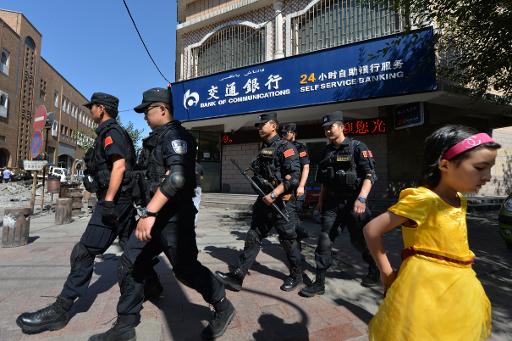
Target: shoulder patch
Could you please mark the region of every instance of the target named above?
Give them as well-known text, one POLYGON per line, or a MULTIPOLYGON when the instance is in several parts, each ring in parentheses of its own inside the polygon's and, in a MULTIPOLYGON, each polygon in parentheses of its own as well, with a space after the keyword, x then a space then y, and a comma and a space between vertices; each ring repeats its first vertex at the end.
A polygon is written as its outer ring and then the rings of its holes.
POLYGON ((114 142, 111 136, 107 136, 104 141, 104 148, 106 148, 110 145, 114 143, 114 142))
POLYGON ((293 148, 292 148, 285 150, 283 153, 284 157, 287 158, 292 156, 295 155, 295 152, 293 148))
POLYGON ((183 140, 177 139, 178 140, 173 140, 171 143, 171 145, 175 153, 176 152, 178 154, 186 154, 187 150, 187 142, 183 140))
POLYGON ((371 151, 369 150, 364 150, 366 151, 361 151, 361 153, 362 157, 366 158, 370 158, 374 156, 373 155, 371 151))
POLYGON ((303 151, 299 153, 299 157, 301 157, 302 158, 307 156, 307 152, 305 151, 303 151))

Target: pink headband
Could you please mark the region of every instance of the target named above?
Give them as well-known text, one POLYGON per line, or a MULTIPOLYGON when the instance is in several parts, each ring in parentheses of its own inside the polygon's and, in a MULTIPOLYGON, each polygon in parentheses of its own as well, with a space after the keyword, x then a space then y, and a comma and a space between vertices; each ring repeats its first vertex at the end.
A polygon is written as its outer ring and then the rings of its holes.
POLYGON ((488 134, 484 133, 479 133, 474 135, 473 135, 456 144, 450 148, 443 154, 442 159, 451 160, 456 156, 466 151, 474 148, 480 145, 490 142, 495 142, 495 140, 491 138, 488 134))

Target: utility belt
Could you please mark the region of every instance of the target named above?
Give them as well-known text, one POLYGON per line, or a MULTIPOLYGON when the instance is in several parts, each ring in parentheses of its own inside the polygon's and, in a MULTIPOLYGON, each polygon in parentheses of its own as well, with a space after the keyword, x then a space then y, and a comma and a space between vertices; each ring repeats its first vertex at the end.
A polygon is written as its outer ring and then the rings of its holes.
MULTIPOLYGON (((96 171, 94 175, 88 174, 84 177, 83 182, 85 188, 88 192, 95 193, 103 191, 108 189, 111 175, 111 171, 107 169, 96 171)), ((122 182, 120 190, 122 193, 127 192, 131 194, 131 190, 133 186, 133 176, 132 171, 125 171, 122 182)))

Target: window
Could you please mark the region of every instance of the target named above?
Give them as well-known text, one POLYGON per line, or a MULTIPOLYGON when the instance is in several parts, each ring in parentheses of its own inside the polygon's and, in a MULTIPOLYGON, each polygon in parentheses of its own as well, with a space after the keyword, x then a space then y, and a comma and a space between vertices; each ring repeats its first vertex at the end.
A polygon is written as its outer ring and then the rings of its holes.
POLYGON ((314 5, 309 11, 299 16, 292 18, 291 22, 292 54, 299 54, 383 36, 402 31, 402 18, 399 13, 395 11, 392 1, 336 0, 323 0, 314 5))
POLYGON ((201 76, 211 74, 217 72, 262 62, 265 58, 265 29, 254 29, 250 27, 242 25, 234 25, 225 28, 215 33, 199 47, 193 50, 193 64, 191 69, 197 74, 192 76, 201 76))
POLYGON ((59 107, 59 95, 58 91, 55 91, 54 94, 54 107, 57 108, 59 107))
POLYGON ((5 49, 3 49, 1 54, 0 63, 0 72, 4 73, 6 75, 10 74, 9 73, 9 69, 10 53, 5 49))
POLYGON ((0 117, 7 118, 8 114, 8 94, 0 90, 0 117))

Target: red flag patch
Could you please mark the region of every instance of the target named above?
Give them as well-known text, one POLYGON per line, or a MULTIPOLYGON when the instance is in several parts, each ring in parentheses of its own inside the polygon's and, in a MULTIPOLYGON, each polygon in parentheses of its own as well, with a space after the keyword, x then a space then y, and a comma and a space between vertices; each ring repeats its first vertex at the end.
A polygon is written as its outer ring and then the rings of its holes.
POLYGON ((106 148, 111 144, 113 144, 113 138, 112 140, 111 136, 107 136, 104 141, 104 148, 106 148))
POLYGON ((287 158, 291 156, 295 155, 295 153, 294 149, 290 148, 291 149, 287 149, 286 152, 285 150, 283 154, 285 158, 287 158))
POLYGON ((305 151, 303 151, 299 153, 299 157, 302 157, 300 158, 305 157, 307 156, 307 152, 305 151))

